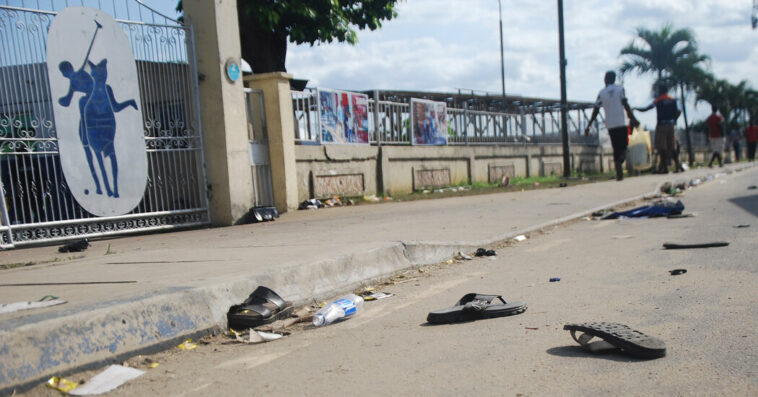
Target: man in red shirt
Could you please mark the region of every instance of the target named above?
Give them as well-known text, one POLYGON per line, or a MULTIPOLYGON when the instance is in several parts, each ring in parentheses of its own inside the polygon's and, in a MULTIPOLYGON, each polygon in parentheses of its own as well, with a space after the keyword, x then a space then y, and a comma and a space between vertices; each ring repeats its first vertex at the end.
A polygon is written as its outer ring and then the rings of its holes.
POLYGON ((712 113, 705 121, 709 130, 709 139, 712 156, 709 163, 709 167, 712 167, 713 161, 718 158, 719 167, 723 167, 723 164, 721 152, 723 149, 724 142, 723 125, 723 117, 717 113, 718 109, 715 105, 712 105, 712 113))
POLYGON ((750 117, 751 123, 745 129, 745 135, 747 143, 747 151, 748 161, 755 161, 756 145, 758 141, 758 115, 754 114, 750 117))

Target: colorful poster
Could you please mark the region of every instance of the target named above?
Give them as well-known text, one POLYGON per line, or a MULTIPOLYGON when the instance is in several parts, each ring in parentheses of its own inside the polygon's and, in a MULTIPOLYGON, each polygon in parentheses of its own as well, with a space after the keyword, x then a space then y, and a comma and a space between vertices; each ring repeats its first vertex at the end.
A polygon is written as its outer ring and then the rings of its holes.
POLYGON ((344 143, 369 144, 368 119, 368 95, 341 91, 320 89, 318 93, 321 126, 320 143, 344 143))
POLYGON ((412 144, 417 145, 447 145, 446 103, 442 102, 438 102, 413 98, 411 98, 411 110, 412 144))

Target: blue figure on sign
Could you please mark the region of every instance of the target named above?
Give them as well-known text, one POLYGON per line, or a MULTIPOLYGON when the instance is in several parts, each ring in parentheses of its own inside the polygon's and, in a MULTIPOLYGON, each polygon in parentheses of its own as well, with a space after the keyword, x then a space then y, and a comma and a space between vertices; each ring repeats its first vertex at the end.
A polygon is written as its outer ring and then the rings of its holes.
POLYGON ((132 99, 119 103, 115 98, 112 87, 106 83, 107 77, 107 58, 96 64, 92 63, 88 58, 98 31, 103 27, 96 21, 96 29, 82 67, 76 73, 69 62, 65 61, 58 66, 62 74, 70 80, 69 94, 59 99, 60 105, 68 107, 74 92, 82 92, 86 95, 80 99, 79 104, 80 121, 79 126, 79 136, 86 155, 91 174, 95 183, 97 195, 102 193, 92 158, 93 153, 97 160, 107 195, 118 199, 118 163, 114 145, 116 129, 115 113, 119 112, 129 106, 137 109, 136 101, 132 99), (110 160, 113 190, 109 182, 104 160, 107 156, 110 160), (89 65, 89 75, 84 69, 85 65, 89 65))

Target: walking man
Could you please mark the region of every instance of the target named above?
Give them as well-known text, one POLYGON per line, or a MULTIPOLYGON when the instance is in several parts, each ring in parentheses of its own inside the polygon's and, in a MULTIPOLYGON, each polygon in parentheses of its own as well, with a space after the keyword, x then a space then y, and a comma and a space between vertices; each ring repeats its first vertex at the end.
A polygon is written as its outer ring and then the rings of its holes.
POLYGON ((714 160, 718 158, 719 167, 723 166, 722 156, 721 154, 724 145, 723 130, 724 129, 723 122, 723 117, 717 113, 718 109, 715 105, 712 105, 712 113, 705 121, 709 130, 709 137, 710 147, 712 154, 708 167, 712 167, 714 160))
POLYGON ((675 124, 681 112, 678 108, 676 99, 668 95, 668 87, 663 84, 659 84, 657 88, 657 96, 651 104, 643 108, 634 108, 636 110, 645 112, 655 107, 657 114, 657 122, 654 139, 656 148, 660 157, 660 161, 658 169, 655 173, 667 174, 669 161, 673 158, 676 168, 676 173, 683 170, 676 154, 676 147, 675 124))
POLYGON ((589 134, 590 127, 598 115, 600 106, 602 106, 605 112, 605 121, 610 137, 613 150, 613 155, 617 181, 623 180, 623 164, 625 160, 628 143, 628 126, 626 118, 627 115, 633 127, 640 125, 634 116, 632 111, 628 104, 624 88, 615 83, 616 75, 615 71, 607 71, 604 78, 605 86, 599 93, 590 119, 585 130, 585 135, 589 134))

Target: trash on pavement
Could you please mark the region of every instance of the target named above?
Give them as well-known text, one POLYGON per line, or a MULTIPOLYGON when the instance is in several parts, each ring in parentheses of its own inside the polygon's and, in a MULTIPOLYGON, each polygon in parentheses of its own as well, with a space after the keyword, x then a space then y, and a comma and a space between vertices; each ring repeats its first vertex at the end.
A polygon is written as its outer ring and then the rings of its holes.
POLYGON ((343 204, 342 200, 336 195, 331 198, 326 200, 325 199, 324 205, 325 207, 329 207, 342 206, 343 204))
POLYGON ((669 249, 678 249, 699 248, 703 248, 722 247, 730 245, 728 242, 711 242, 705 243, 683 244, 666 242, 663 245, 664 248, 669 249))
POLYGON ((182 350, 191 350, 197 348, 197 344, 193 343, 191 339, 187 339, 179 345, 176 347, 182 350))
POLYGON ((390 293, 380 292, 370 292, 363 295, 362 296, 365 301, 379 300, 391 297, 394 295, 390 293))
POLYGON ((313 326, 321 326, 330 324, 338 320, 351 317, 362 312, 364 300, 361 297, 354 294, 348 294, 333 302, 324 306, 313 317, 313 326))
POLYGON ((311 198, 300 203, 298 207, 299 210, 312 209, 316 209, 321 208, 323 207, 323 203, 319 200, 314 198, 311 198))
POLYGON ((515 237, 514 236, 514 240, 518 242, 521 242, 527 240, 527 237, 524 235, 519 235, 515 237))
POLYGON ((58 390, 64 393, 68 393, 70 391, 74 389, 78 386, 78 383, 69 380, 58 376, 53 376, 45 383, 49 387, 58 390))
POLYGON ((561 281, 561 278, 557 277, 553 277, 549 279, 549 282, 557 282, 561 281))
POLYGON ((679 200, 675 201, 671 199, 659 200, 650 205, 646 205, 626 211, 618 212, 614 212, 603 216, 601 219, 636 218, 651 218, 658 217, 681 214, 684 209, 684 204, 679 200))
POLYGON ((488 250, 484 248, 478 248, 475 254, 475 256, 479 257, 486 256, 496 256, 496 251, 492 250, 488 250))
POLYGON ((0 314, 10 313, 18 311, 23 310, 53 306, 67 303, 67 301, 51 295, 47 295, 37 301, 17 302, 4 304, 0 304, 0 314))
POLYGON ((750 227, 750 224, 738 224, 733 226, 735 228, 745 228, 750 227))
POLYGON ((68 392, 68 394, 77 396, 96 395, 107 393, 117 388, 127 382, 144 374, 146 371, 119 365, 111 365, 104 371, 96 375, 91 379, 85 383, 68 392))
POLYGON ((746 189, 750 190, 754 190, 758 188, 758 186, 754 185, 751 185, 746 189))
POLYGON ((685 269, 673 269, 675 270, 670 270, 669 273, 673 276, 680 275, 685 273, 688 271, 685 269))
POLYGON ((368 195, 365 195, 362 197, 363 201, 370 202, 377 202, 382 201, 376 195, 372 194, 368 195))
POLYGON ((71 252, 80 252, 86 250, 90 245, 87 238, 77 240, 63 245, 58 248, 58 252, 62 253, 71 252))
POLYGON ((263 222, 273 221, 280 216, 275 207, 269 206, 267 207, 255 207, 251 208, 248 212, 247 217, 250 223, 254 223, 263 222))
POLYGON ((473 258, 462 251, 458 251, 455 258, 459 260, 470 260, 473 258))
POLYGON ((525 329, 530 330, 537 330, 540 328, 534 327, 525 327, 525 329))
POLYGON ((629 235, 616 235, 611 237, 614 239, 629 239, 633 238, 633 236, 629 235))

